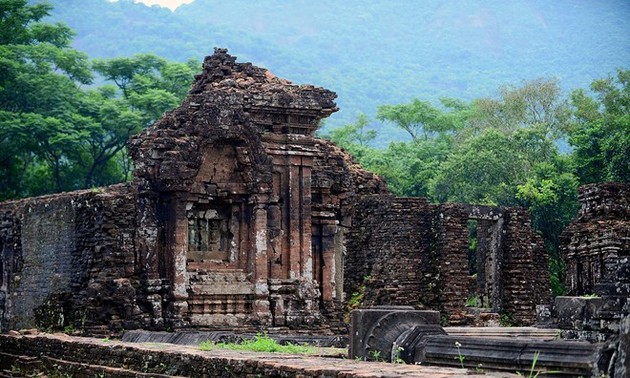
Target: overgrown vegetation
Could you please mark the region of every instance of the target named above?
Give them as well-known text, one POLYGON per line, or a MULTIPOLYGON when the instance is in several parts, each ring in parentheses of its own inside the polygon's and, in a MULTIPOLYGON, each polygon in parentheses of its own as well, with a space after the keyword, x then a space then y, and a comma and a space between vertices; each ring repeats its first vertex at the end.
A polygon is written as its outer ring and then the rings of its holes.
POLYGON ((517 375, 529 378, 536 378, 540 375, 542 374, 547 375, 551 375, 559 373, 560 372, 554 371, 549 371, 538 369, 536 369, 537 364, 540 356, 540 351, 535 351, 534 356, 530 369, 528 372, 522 372, 516 371, 517 375))
POLYGON ((245 340, 240 343, 216 343, 210 340, 200 343, 199 348, 204 351, 218 349, 239 350, 259 352, 281 353, 294 354, 315 354, 319 351, 315 347, 302 345, 297 345, 289 343, 285 345, 280 344, 265 334, 257 334, 253 339, 245 340))
POLYGON ((501 326, 504 327, 512 327, 514 324, 514 322, 511 315, 508 313, 504 313, 500 315, 500 319, 499 321, 501 326))
POLYGON ((348 323, 350 320, 350 313, 352 310, 361 308, 364 298, 367 282, 371 279, 370 275, 363 277, 363 281, 359 287, 352 293, 347 301, 346 309, 344 318, 348 323))
POLYGON ((461 368, 463 369, 465 368, 464 365, 465 356, 461 354, 461 343, 460 343, 456 341, 455 344, 456 347, 459 355, 454 358, 459 361, 461 368))
POLYGON ((479 307, 481 303, 479 297, 476 295, 472 296, 467 298, 465 306, 468 307, 479 307))

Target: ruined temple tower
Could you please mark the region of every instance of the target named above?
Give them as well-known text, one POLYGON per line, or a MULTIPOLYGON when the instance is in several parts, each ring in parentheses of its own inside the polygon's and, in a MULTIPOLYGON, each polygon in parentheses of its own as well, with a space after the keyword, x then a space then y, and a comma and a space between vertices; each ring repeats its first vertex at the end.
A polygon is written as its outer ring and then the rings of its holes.
POLYGON ((136 165, 135 178, 140 200, 152 215, 143 227, 161 229, 155 247, 148 247, 142 258, 141 268, 146 276, 169 286, 169 313, 174 323, 195 326, 254 324, 280 326, 306 326, 321 323, 322 310, 334 309, 341 298, 344 227, 348 227, 345 208, 358 192, 382 192, 385 187, 381 180, 353 165, 341 150, 313 136, 321 119, 336 111, 333 92, 308 85, 295 85, 251 64, 238 63, 224 49, 216 49, 215 54, 205 59, 203 70, 183 104, 131 141, 130 151, 136 165))

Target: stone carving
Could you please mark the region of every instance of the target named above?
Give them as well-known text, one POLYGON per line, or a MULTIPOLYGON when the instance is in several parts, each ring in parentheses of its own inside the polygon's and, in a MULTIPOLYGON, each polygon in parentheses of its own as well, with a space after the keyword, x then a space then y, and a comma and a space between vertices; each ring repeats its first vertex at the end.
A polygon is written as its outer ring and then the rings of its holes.
POLYGON ((613 367, 620 363, 613 354, 614 348, 604 344, 559 340, 540 340, 524 337, 513 337, 509 335, 510 328, 500 328, 506 331, 504 335, 496 334, 492 337, 453 335, 447 334, 448 328, 444 329, 437 324, 438 316, 430 311, 416 311, 397 307, 381 308, 380 307, 352 311, 349 355, 349 359, 378 360, 415 364, 487 369, 491 371, 528 372, 535 366, 536 372, 544 374, 548 372, 570 376, 597 376, 624 377, 625 370, 620 369, 615 371, 613 367))

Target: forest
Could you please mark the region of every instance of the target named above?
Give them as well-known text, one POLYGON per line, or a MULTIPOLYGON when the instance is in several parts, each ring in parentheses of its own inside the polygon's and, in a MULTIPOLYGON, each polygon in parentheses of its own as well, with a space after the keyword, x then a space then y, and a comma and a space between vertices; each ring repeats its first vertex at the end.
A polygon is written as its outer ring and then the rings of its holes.
MULTIPOLYGON (((424 196, 435 202, 458 202, 505 206, 522 206, 531 210, 534 226, 543 236, 552 257, 552 277, 555 295, 562 293, 562 260, 557 251, 559 234, 575 215, 578 207, 576 195, 578 186, 589 183, 608 181, 630 182, 630 69, 621 67, 592 80, 586 86, 568 91, 558 79, 527 79, 516 84, 497 84, 492 91, 474 96, 457 96, 459 91, 446 92, 438 97, 414 95, 403 101, 378 103, 370 113, 358 111, 358 115, 341 125, 322 127, 320 136, 331 140, 344 148, 366 168, 384 177, 391 191, 402 196, 424 196), (392 140, 391 129, 402 137, 392 140)), ((165 112, 180 104, 201 64, 198 58, 180 61, 148 52, 96 57, 77 48, 75 31, 65 24, 52 19, 53 5, 25 0, 0 0, 0 200, 5 200, 107 185, 130 180, 132 167, 126 153, 126 143, 129 137, 156 121, 165 112)), ((123 1, 118 7, 138 6, 123 1)), ((154 7, 156 12, 170 12, 154 7)))
POLYGON ((441 97, 454 97, 469 101, 476 97, 493 97, 501 85, 520 85, 524 79, 555 78, 564 92, 587 87, 593 79, 604 77, 629 63, 630 53, 627 37, 630 33, 630 2, 623 0, 592 1, 588 0, 400 0, 378 1, 346 0, 197 0, 172 11, 157 6, 149 7, 131 0, 29 0, 29 4, 48 1, 54 6, 47 20, 64 22, 77 32, 72 46, 94 58, 126 57, 139 53, 153 53, 172 61, 185 62, 192 58, 199 60, 212 53, 213 47, 225 47, 242 62, 250 62, 269 69, 277 76, 330 89, 338 94, 339 111, 331 116, 322 127, 327 130, 353 122, 361 112, 373 121, 367 127, 380 130, 380 137, 371 143, 385 148, 390 141, 407 140, 407 134, 390 124, 376 121, 375 117, 378 105, 405 103, 417 98, 437 104, 441 97))

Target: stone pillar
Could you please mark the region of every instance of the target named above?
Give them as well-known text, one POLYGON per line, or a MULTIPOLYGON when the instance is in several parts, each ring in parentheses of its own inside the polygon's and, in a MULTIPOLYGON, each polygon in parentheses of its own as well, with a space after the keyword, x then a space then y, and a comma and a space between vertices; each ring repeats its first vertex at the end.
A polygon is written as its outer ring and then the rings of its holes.
POLYGON ((345 236, 347 231, 346 227, 339 225, 336 230, 334 238, 334 260, 335 264, 334 267, 335 293, 334 299, 341 301, 343 300, 344 278, 344 268, 346 252, 345 242, 345 236))
POLYGON ((320 284, 322 299, 325 302, 333 301, 336 295, 336 273, 337 269, 335 247, 335 238, 337 227, 335 224, 324 224, 322 228, 322 256, 323 262, 322 277, 322 281, 320 284))
POLYGON ((254 291, 253 314, 254 318, 259 322, 263 324, 270 324, 271 318, 269 299, 269 290, 268 281, 269 275, 267 245, 267 213, 266 206, 263 201, 259 201, 254 207, 252 232, 254 236, 252 250, 254 255, 251 261, 254 268, 250 270, 255 274, 253 279, 255 286, 254 291))
POLYGON ((466 321, 463 315, 468 292, 468 280, 464 279, 468 276, 468 241, 467 226, 468 214, 463 207, 453 204, 446 204, 438 206, 433 221, 433 231, 434 235, 433 246, 437 258, 435 262, 437 272, 440 278, 439 295, 442 309, 448 317, 450 325, 463 325, 466 321))
POLYGON ((312 263, 311 234, 311 172, 312 158, 293 155, 289 159, 289 198, 290 204, 289 215, 290 253, 290 278, 294 278, 313 279, 312 263))
POLYGON ((174 201, 172 211, 175 222, 171 237, 171 245, 172 263, 171 267, 172 271, 172 283, 173 315, 175 318, 175 326, 183 326, 183 318, 188 314, 188 295, 187 288, 188 284, 187 261, 188 235, 188 221, 186 217, 186 205, 185 201, 174 201))

